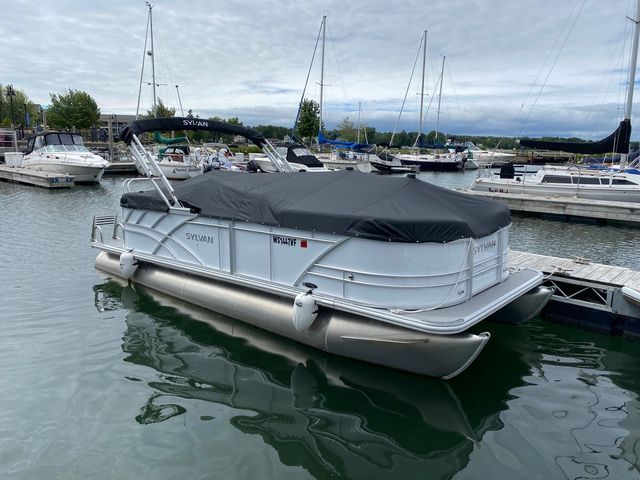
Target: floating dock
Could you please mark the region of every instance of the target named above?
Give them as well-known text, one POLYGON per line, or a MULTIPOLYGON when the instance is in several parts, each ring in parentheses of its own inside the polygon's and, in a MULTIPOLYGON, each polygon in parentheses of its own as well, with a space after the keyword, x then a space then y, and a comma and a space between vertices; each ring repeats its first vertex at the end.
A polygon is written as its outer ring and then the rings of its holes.
POLYGON ((619 334, 640 339, 640 304, 624 294, 622 290, 640 293, 640 272, 622 267, 594 263, 579 257, 571 259, 514 251, 510 251, 509 264, 512 269, 530 268, 542 271, 545 276, 545 285, 556 287, 556 291, 543 313, 544 317, 556 322, 587 328, 609 334, 619 334))
POLYGON ((113 162, 105 169, 104 176, 117 175, 131 175, 136 176, 138 173, 134 162, 113 162))
POLYGON ((640 226, 640 204, 632 202, 616 202, 595 200, 572 197, 546 196, 466 190, 462 190, 466 194, 495 200, 505 204, 513 211, 544 215, 557 216, 566 219, 582 219, 604 224, 611 223, 640 226))
POLYGON ((70 175, 63 175, 40 171, 15 167, 8 167, 0 164, 0 180, 4 181, 48 188, 69 188, 75 186, 74 176, 70 175))

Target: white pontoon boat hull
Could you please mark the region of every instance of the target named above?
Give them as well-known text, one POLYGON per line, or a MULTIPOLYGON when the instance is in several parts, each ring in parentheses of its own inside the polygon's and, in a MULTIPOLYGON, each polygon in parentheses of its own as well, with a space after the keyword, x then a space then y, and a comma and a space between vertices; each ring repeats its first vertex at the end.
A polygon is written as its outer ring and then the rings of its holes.
MULTIPOLYGON (((450 378, 462 372, 477 356, 490 338, 488 333, 475 334, 463 333, 456 335, 431 335, 402 328, 330 309, 321 309, 316 320, 310 329, 303 332, 297 332, 292 323, 292 302, 288 299, 194 276, 168 270, 149 264, 144 264, 138 268, 132 280, 137 283, 196 305, 213 310, 291 339, 327 352, 439 378, 450 378)), ((119 257, 102 252, 96 259, 96 267, 114 276, 120 276, 119 257)))

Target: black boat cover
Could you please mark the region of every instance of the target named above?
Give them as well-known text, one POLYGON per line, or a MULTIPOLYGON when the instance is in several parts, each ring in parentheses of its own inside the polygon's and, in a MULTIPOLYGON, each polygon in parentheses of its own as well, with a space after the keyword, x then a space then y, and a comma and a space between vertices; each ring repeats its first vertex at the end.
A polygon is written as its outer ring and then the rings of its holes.
POLYGON ((617 153, 628 153, 631 130, 631 124, 629 120, 623 120, 615 131, 606 138, 596 142, 565 142, 547 141, 532 139, 520 139, 520 146, 524 148, 542 149, 572 153, 583 154, 603 154, 612 152, 617 153))
POLYGON ((122 131, 120 136, 122 141, 129 145, 134 134, 138 135, 145 132, 175 131, 190 130, 203 130, 226 134, 239 135, 244 137, 261 147, 265 144, 265 138, 262 133, 252 128, 220 121, 196 118, 180 117, 170 117, 166 118, 156 118, 139 120, 135 120, 128 124, 122 131))
MULTIPOLYGON (((384 177, 351 171, 341 171, 321 173, 288 173, 266 174, 219 171, 211 171, 175 185, 176 196, 184 206, 192 208, 202 216, 358 237, 381 241, 406 242, 448 242, 464 238, 480 238, 491 234, 511 223, 509 208, 500 203, 475 197, 443 188, 409 177, 384 177)), ((121 206, 125 208, 167 211, 167 206, 155 191, 131 192, 121 196, 121 206)))

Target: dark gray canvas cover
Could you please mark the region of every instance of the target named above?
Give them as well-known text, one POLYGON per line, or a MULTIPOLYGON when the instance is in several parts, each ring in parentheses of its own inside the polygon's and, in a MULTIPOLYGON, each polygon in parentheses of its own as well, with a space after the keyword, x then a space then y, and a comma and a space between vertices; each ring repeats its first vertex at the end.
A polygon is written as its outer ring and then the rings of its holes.
MULTIPOLYGON (((432 185, 416 178, 402 177, 385 177, 351 171, 342 171, 322 173, 298 173, 256 174, 237 172, 213 171, 185 181, 175 186, 176 196, 184 206, 193 208, 202 216, 359 237, 382 241, 407 242, 447 242, 463 238, 479 238, 493 233, 511 222, 509 209, 504 205, 432 185)), ((166 211, 167 207, 155 191, 125 193, 121 199, 121 206, 127 208, 166 211)))

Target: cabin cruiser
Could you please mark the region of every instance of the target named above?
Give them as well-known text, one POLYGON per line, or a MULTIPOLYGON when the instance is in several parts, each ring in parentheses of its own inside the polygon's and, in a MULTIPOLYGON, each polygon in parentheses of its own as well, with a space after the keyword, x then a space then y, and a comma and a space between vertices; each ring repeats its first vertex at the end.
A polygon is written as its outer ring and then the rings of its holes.
POLYGON ((107 160, 89 151, 85 146, 81 135, 65 132, 47 132, 34 135, 27 140, 27 147, 19 165, 26 169, 38 170, 57 174, 74 176, 74 183, 98 183, 102 177, 106 167, 110 165, 107 160))
POLYGON ((120 134, 135 160, 149 170, 146 177, 124 181, 120 221, 115 214, 94 216, 91 246, 101 250, 95 265, 103 271, 327 352, 434 377, 450 378, 462 372, 475 359, 490 338, 489 332, 471 333, 467 330, 488 317, 516 323, 538 314, 553 292, 541 286, 542 273, 527 269, 510 271, 507 260, 510 213, 504 205, 431 185, 414 177, 383 177, 351 171, 334 171, 319 175, 300 175, 261 133, 251 128, 210 120, 174 118, 132 121, 120 134), (238 172, 212 171, 173 186, 154 162, 143 161, 150 156, 137 138, 160 120, 164 130, 206 130, 243 136, 260 147, 280 174, 266 175, 238 172))
POLYGON ((630 202, 640 202, 640 176, 629 173, 617 173, 580 168, 554 167, 545 167, 538 170, 532 175, 524 173, 520 175, 515 174, 513 166, 507 165, 502 167, 499 174, 491 173, 487 176, 479 176, 472 185, 471 190, 481 191, 549 196, 572 197, 611 201, 630 202))
POLYGON ((415 173, 419 171, 419 167, 416 165, 404 165, 396 158, 387 152, 385 151, 375 156, 371 156, 369 161, 371 165, 376 171, 384 173, 415 173))
MULTIPOLYGON (((326 172, 330 171, 308 148, 301 144, 296 142, 284 142, 275 145, 275 150, 280 158, 285 158, 292 171, 301 172, 326 172)), ((250 157, 261 172, 274 173, 279 171, 269 156, 265 154, 258 154, 250 157)))

